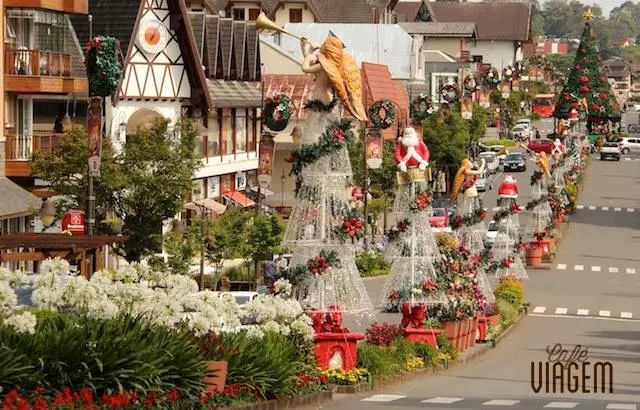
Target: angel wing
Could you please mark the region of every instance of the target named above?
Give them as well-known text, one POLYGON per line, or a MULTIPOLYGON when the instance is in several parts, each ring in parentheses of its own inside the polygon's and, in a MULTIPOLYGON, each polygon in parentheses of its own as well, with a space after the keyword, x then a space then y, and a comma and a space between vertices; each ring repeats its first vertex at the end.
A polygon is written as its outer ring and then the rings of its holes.
POLYGON ((458 170, 454 179, 452 192, 451 196, 451 200, 455 202, 457 199, 465 180, 466 172, 467 169, 465 164, 461 164, 460 168, 458 170))
POLYGON ((333 61, 325 56, 320 52, 317 57, 325 73, 329 79, 337 95, 345 109, 353 114, 355 110, 352 105, 345 82, 343 78, 342 71, 333 61))
POLYGON ((343 63, 342 70, 343 78, 347 93, 352 109, 351 114, 359 120, 362 121, 368 121, 367 116, 362 101, 362 84, 361 73, 354 58, 349 54, 343 51, 343 63))
POLYGON ((547 176, 550 176, 550 168, 549 161, 547 157, 545 152, 541 152, 538 158, 538 162, 542 172, 547 176))

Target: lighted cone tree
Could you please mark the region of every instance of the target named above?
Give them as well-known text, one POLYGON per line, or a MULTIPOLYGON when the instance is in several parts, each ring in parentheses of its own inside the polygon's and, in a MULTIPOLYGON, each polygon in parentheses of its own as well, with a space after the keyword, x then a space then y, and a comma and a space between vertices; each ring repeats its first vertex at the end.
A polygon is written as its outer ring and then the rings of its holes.
POLYGON ((342 42, 333 36, 328 36, 320 53, 313 55, 313 48, 307 41, 302 44, 306 64, 313 67, 307 71, 315 74, 317 78, 313 99, 305 105, 310 110, 301 140, 301 146, 294 154, 293 170, 296 175, 296 204, 292 211, 284 237, 283 246, 293 248, 292 267, 287 273, 287 277, 294 285, 293 296, 298 299, 307 311, 318 313, 324 312, 331 313, 359 314, 372 311, 373 307, 355 263, 355 252, 358 241, 364 233, 361 217, 350 209, 348 191, 352 172, 346 145, 354 138, 351 128, 351 121, 338 116, 337 96, 327 102, 327 96, 338 95, 344 107, 355 117, 362 121, 367 121, 359 96, 361 92, 360 73, 352 57, 344 51, 342 42), (351 81, 342 80, 343 73, 348 77, 351 81), (343 93, 334 93, 333 89, 341 90, 343 93))
POLYGON ((407 128, 398 142, 395 155, 399 170, 397 174, 399 186, 394 205, 394 213, 396 220, 396 226, 392 231, 389 245, 386 250, 386 258, 392 262, 392 269, 384 288, 382 306, 390 310, 402 306, 403 319, 402 324, 405 328, 411 325, 415 328, 421 328, 425 318, 426 305, 444 302, 444 293, 438 288, 436 275, 433 262, 440 257, 435 237, 428 219, 432 215, 431 194, 428 188, 427 167, 430 155, 426 146, 413 128, 407 128))
POLYGON ((586 113, 588 127, 620 118, 620 107, 605 74, 603 72, 602 59, 597 48, 597 43, 591 29, 590 21, 593 17, 590 10, 584 16, 586 21, 574 62, 573 68, 569 74, 566 84, 562 90, 557 101, 554 116, 559 119, 568 119, 573 111, 586 113))

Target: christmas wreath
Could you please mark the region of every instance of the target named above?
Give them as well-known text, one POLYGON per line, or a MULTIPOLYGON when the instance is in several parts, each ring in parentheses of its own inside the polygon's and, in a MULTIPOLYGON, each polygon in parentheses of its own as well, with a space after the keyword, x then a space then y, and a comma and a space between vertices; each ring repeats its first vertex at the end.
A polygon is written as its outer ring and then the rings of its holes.
POLYGON ((334 228, 334 232, 340 241, 344 242, 348 239, 351 239, 353 241, 360 238, 364 236, 364 229, 363 219, 361 215, 357 212, 352 210, 348 215, 346 215, 341 225, 334 228))
POLYGON ((318 255, 308 259, 306 263, 284 270, 282 276, 285 279, 295 286, 301 283, 311 275, 315 275, 320 276, 326 273, 330 268, 340 266, 340 261, 336 251, 327 252, 322 250, 318 255))
POLYGON ((469 215, 463 216, 457 216, 450 221, 450 226, 452 230, 456 230, 465 226, 471 226, 484 221, 487 215, 487 211, 483 208, 479 208, 469 215))
POLYGON ((419 122, 423 121, 425 119, 432 113, 433 105, 432 99, 426 94, 421 94, 412 100, 410 107, 411 117, 414 121, 419 122))
POLYGON ((311 145, 303 145, 295 151, 292 171, 295 175, 299 175, 304 167, 315 162, 322 157, 336 152, 347 144, 354 140, 354 135, 351 129, 351 120, 343 118, 328 125, 318 143, 311 145))
POLYGON ((510 66, 507 67, 503 69, 503 79, 507 81, 509 81, 513 79, 517 74, 517 73, 514 67, 510 66))
POLYGON ((287 127, 291 114, 291 100, 286 95, 282 94, 272 97, 266 98, 264 102, 264 110, 263 115, 264 123, 270 130, 277 131, 282 131, 287 127))
POLYGON ((394 103, 388 99, 383 99, 375 102, 368 108, 368 115, 372 123, 375 128, 384 129, 391 127, 396 117, 396 111, 394 103))
POLYGON ((395 227, 392 227, 388 235, 389 242, 393 242, 399 238, 401 234, 405 233, 411 225, 411 223, 409 219, 406 218, 397 222, 395 227))
POLYGON ((477 84, 475 80, 475 78, 470 75, 468 75, 464 78, 463 83, 463 87, 465 94, 466 95, 470 95, 474 92, 475 92, 477 88, 477 84))
POLYGON ((91 40, 88 44, 85 51, 85 64, 89 86, 89 96, 101 97, 114 96, 118 88, 123 67, 119 41, 112 37, 106 37, 100 36, 91 40))
POLYGON ((458 85, 454 83, 448 83, 441 88, 441 94, 442 98, 446 103, 451 104, 455 103, 459 100, 460 94, 460 89, 458 85))
POLYGON ((414 201, 410 205, 410 209, 415 212, 423 211, 427 209, 431 203, 432 197, 431 192, 426 192, 419 193, 416 197, 414 201))
POLYGON ((485 83, 494 86, 500 83, 499 73, 496 68, 492 67, 486 74, 483 79, 485 83))
POLYGON ((321 100, 317 99, 309 100, 304 104, 304 108, 307 109, 318 112, 331 112, 335 107, 338 103, 338 98, 334 96, 332 100, 329 104, 324 104, 321 100))

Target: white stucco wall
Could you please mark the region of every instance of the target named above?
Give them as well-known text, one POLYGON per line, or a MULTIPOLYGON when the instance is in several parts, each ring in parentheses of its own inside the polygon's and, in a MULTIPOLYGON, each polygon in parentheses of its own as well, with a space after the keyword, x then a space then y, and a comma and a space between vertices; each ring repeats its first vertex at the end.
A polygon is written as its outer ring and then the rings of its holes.
POLYGON ((483 64, 490 64, 499 70, 510 65, 514 65, 515 46, 513 41, 477 40, 479 41, 471 41, 467 42, 467 48, 472 56, 475 55, 483 55, 483 64))
POLYGON ((282 50, 281 48, 274 43, 266 39, 261 38, 259 46, 260 46, 260 55, 263 66, 263 75, 273 74, 294 75, 304 74, 301 69, 302 60, 296 59, 282 50))
POLYGON ((118 105, 113 109, 111 117, 111 138, 114 149, 120 150, 126 139, 126 131, 121 133, 120 126, 121 122, 127 124, 134 113, 141 109, 151 110, 156 112, 165 118, 170 120, 170 125, 174 125, 181 115, 181 106, 179 102, 165 102, 157 101, 153 102, 137 101, 130 101, 124 100, 118 102, 118 105))

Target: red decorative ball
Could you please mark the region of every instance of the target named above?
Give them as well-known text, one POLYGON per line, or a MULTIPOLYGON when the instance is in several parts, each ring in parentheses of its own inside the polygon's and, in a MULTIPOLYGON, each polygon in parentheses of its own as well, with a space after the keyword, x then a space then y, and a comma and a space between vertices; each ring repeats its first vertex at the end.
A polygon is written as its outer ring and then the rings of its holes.
POLYGON ((581 54, 586 54, 587 52, 586 47, 585 49, 584 47, 580 49, 581 54))
POLYGON ((592 103, 591 106, 591 111, 594 112, 599 112, 600 110, 600 105, 596 103, 592 103))
POLYGON ((609 99, 609 94, 605 92, 601 92, 599 95, 600 99, 604 101, 610 100, 609 99))
POLYGON ((580 107, 581 106, 577 103, 575 102, 571 104, 571 109, 574 110, 578 110, 580 107))
POLYGON ((587 61, 586 57, 582 57, 582 62, 584 63, 588 62, 587 61))
POLYGON ((581 94, 587 94, 589 91, 589 87, 585 86, 581 86, 579 90, 581 94))
POLYGON ((586 84, 590 81, 589 80, 588 76, 584 75, 582 75, 579 79, 580 84, 586 84))
POLYGON ((601 75, 599 78, 600 83, 605 83, 606 81, 606 77, 601 75))
POLYGON ((564 100, 567 101, 571 100, 571 96, 569 94, 565 94, 564 96, 564 100))
POLYGON ((576 70, 580 70, 581 68, 579 64, 576 64, 575 67, 576 70))

